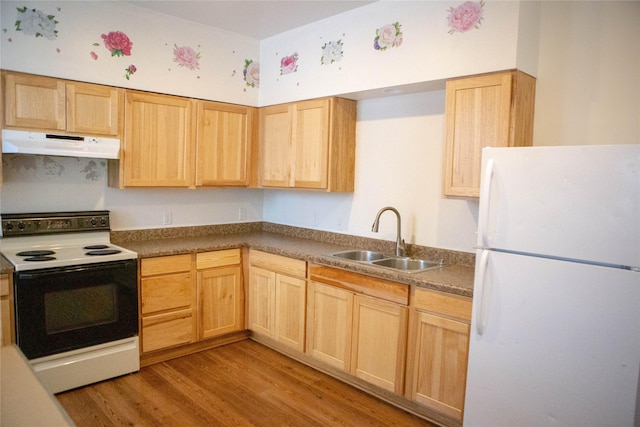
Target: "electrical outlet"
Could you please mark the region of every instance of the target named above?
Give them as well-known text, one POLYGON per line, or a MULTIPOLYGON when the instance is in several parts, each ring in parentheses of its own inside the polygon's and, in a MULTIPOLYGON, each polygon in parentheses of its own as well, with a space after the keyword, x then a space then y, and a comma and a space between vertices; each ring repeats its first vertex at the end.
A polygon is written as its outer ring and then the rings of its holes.
POLYGON ((169 211, 163 211, 162 221, 163 225, 170 225, 172 222, 172 213, 169 211))
POLYGON ((246 208, 242 207, 238 209, 238 220, 246 220, 247 218, 246 208))

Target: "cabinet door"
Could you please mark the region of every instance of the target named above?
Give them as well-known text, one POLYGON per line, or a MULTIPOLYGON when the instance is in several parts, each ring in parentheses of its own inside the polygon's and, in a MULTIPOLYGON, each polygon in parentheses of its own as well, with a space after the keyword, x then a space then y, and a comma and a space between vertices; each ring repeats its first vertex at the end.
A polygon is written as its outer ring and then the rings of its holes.
POLYGON ((353 312, 353 293, 335 287, 322 285, 315 282, 309 282, 309 288, 307 310, 307 352, 312 356, 332 366, 348 371, 350 366, 351 352, 351 343, 353 312))
POLYGON ((193 156, 195 136, 195 117, 192 100, 184 98, 131 91, 126 92, 126 110, 124 152, 124 186, 149 186, 184 187, 193 186, 194 157, 193 156))
POLYGON ((243 307, 241 271, 241 266, 236 266, 211 269, 198 272, 198 294, 199 338, 209 338, 243 329, 243 307))
POLYGON ((407 308, 372 298, 356 295, 354 301, 354 318, 351 367, 351 373, 356 376, 369 382, 392 392, 402 394, 404 389, 404 373, 407 336, 407 324, 408 312, 407 308))
POLYGON ((255 333, 274 338, 275 328, 275 287, 276 273, 255 267, 251 267, 249 274, 249 329, 255 333))
POLYGON ((408 349, 411 354, 407 375, 407 389, 409 398, 457 419, 462 419, 462 411, 464 399, 469 337, 469 324, 433 315, 425 312, 415 311, 412 315, 412 323, 411 344, 408 349))
POLYGON ((446 89, 446 126, 444 195, 472 196, 476 196, 480 185, 481 149, 487 146, 507 146, 509 135, 511 92, 511 73, 502 73, 447 81, 446 89))
POLYGON ((115 136, 119 135, 120 113, 124 107, 122 101, 124 92, 118 88, 82 83, 66 83, 67 130, 71 132, 115 136))
POLYGON ((190 308, 193 301, 192 287, 193 277, 190 273, 178 273, 153 277, 143 278, 140 280, 141 286, 141 312, 143 315, 171 309, 190 308))
POLYGON ((295 104, 294 127, 294 139, 293 143, 295 154, 295 158, 293 178, 294 178, 293 186, 297 188, 314 188, 323 189, 327 188, 329 137, 329 99, 300 102, 295 104))
POLYGON ((52 78, 20 74, 4 73, 5 125, 9 126, 50 130, 66 130, 65 105, 65 85, 64 81, 52 78))
POLYGON ((191 343, 193 340, 193 313, 191 309, 185 309, 144 317, 142 319, 142 337, 141 341, 142 349, 142 353, 145 353, 170 347, 191 343))
POLYGON ((196 186, 246 186, 248 182, 250 146, 253 131, 254 109, 250 107, 224 104, 212 102, 198 101, 198 108, 197 163, 196 186))
POLYGON ((443 194, 453 196, 479 197, 481 158, 481 149, 487 147, 528 146, 532 144, 535 91, 535 78, 518 71, 503 72, 449 80, 446 84, 446 126, 443 194))
POLYGON ((276 274, 275 283, 276 287, 275 298, 275 331, 274 336, 276 340, 293 348, 304 353, 305 325, 306 295, 306 280, 285 276, 280 274, 276 274))
POLYGON ((293 111, 288 104, 261 108, 260 114, 260 184, 265 187, 287 187, 291 186, 291 166, 293 162, 292 129, 293 124, 292 119, 293 111))

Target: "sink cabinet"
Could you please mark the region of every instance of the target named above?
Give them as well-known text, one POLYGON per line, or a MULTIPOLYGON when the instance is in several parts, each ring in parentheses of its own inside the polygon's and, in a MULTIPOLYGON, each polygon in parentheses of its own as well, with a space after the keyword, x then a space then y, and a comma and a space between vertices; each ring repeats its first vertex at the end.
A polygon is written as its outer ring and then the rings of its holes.
POLYGON ((415 287, 412 292, 409 329, 409 338, 406 380, 406 397, 456 420, 462 420, 465 389, 471 313, 471 299, 415 287))
POLYGON ((267 188, 293 188, 312 189, 337 192, 352 192, 354 188, 355 166, 355 139, 356 101, 339 98, 324 98, 260 108, 260 166, 260 186, 267 188))
POLYGON ((306 280, 306 262, 260 251, 252 250, 250 254, 249 283, 249 328, 254 334, 271 339, 292 349, 303 352, 305 348, 305 309, 307 285, 306 280))
POLYGON ((446 126, 443 187, 444 196, 479 197, 481 160, 481 152, 483 147, 508 147, 532 145, 535 92, 535 78, 517 70, 508 71, 448 80, 446 84, 446 101, 445 114, 446 126))
POLYGON ((64 80, 28 74, 3 71, 4 115, 4 127, 9 128, 43 131, 64 134, 98 135, 112 137, 120 136, 123 120, 124 104, 124 90, 113 87, 64 80))
POLYGON ((318 265, 311 265, 307 310, 307 354, 331 366, 344 370, 361 379, 396 394, 402 394, 404 389, 404 373, 407 338, 408 300, 409 293, 408 286, 354 273, 318 265))

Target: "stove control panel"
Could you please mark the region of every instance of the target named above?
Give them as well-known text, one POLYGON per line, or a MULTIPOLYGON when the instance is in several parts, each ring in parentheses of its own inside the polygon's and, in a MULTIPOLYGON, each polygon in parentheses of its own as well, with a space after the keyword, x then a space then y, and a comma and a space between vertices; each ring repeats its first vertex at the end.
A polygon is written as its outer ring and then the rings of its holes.
POLYGON ((1 214, 2 234, 5 237, 44 234, 95 231, 106 231, 110 230, 110 226, 109 211, 83 211, 79 212, 46 213, 26 214, 1 214))

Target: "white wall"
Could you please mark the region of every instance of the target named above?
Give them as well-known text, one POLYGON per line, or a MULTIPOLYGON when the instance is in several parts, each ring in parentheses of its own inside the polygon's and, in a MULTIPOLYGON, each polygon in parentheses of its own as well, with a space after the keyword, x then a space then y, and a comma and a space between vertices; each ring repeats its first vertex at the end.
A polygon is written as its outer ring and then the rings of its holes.
POLYGON ((519 27, 529 28, 532 20, 538 27, 537 14, 520 15, 520 1, 484 1, 482 20, 478 29, 449 34, 448 17, 451 9, 461 5, 462 1, 380 1, 262 40, 260 48, 261 64, 261 78, 260 105, 268 105, 302 99, 377 89, 392 86, 445 79, 451 77, 514 68, 521 63, 525 72, 536 73, 529 66, 535 63, 537 47, 531 43, 519 49, 519 27), (378 28, 395 23, 399 23, 402 34, 402 43, 396 47, 390 47, 383 51, 374 49, 374 39, 378 28), (342 60, 332 63, 321 64, 322 47, 325 43, 338 40, 342 42, 342 60), (281 75, 280 70, 281 58, 298 53, 297 72, 281 75))
POLYGON ((554 1, 541 3, 540 45, 534 130, 534 145, 631 144, 640 144, 640 1, 554 1))

